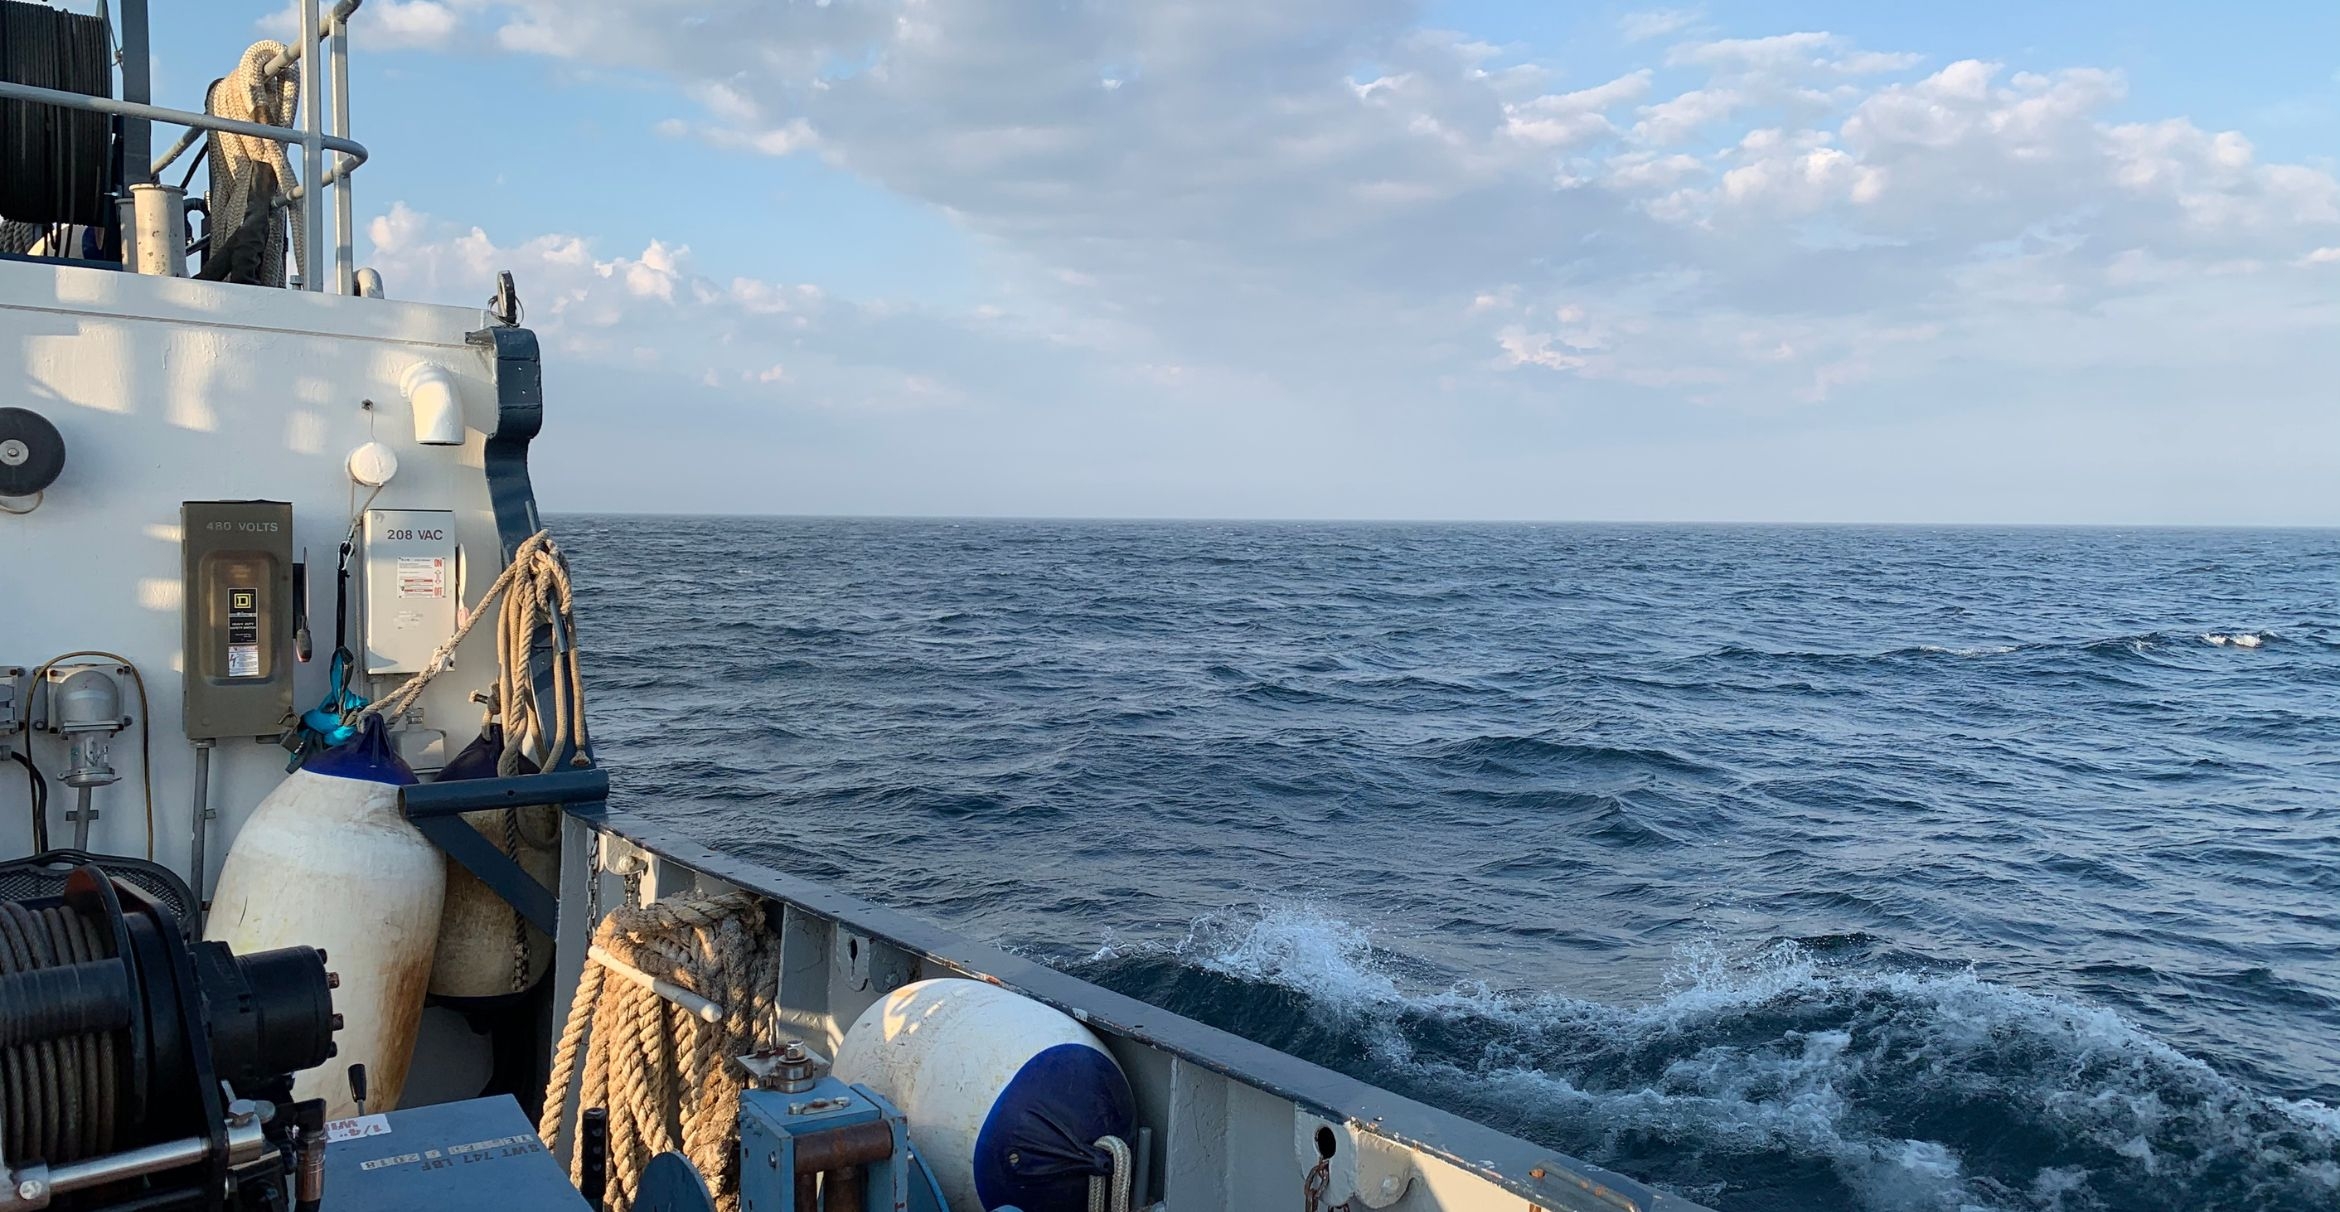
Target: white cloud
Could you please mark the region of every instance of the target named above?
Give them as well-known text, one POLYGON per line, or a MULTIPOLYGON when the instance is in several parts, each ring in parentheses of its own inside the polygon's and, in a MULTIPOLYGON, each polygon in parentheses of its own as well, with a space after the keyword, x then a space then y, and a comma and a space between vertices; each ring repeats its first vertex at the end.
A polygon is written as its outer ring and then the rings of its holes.
POLYGON ((1594 87, 1563 94, 1547 94, 1505 105, 1505 130, 1526 143, 1544 147, 1558 147, 1584 143, 1616 132, 1606 112, 1647 94, 1652 74, 1645 69, 1594 87))
MULTIPOLYGON (((2207 131, 2182 118, 2132 121, 2121 75, 2093 65, 2037 70, 1864 47, 1827 31, 1692 41, 1661 52, 1667 70, 1574 81, 1463 36, 1421 30, 1400 0, 1314 0, 1046 8, 1014 3, 786 5, 714 0, 685 27, 651 0, 579 6, 515 0, 469 18, 513 50, 665 75, 694 112, 657 129, 752 153, 818 149, 824 164, 943 214, 983 252, 993 294, 1020 300, 1002 314, 917 315, 920 332, 966 353, 966 362, 875 369, 916 355, 855 344, 872 371, 847 392, 817 356, 882 324, 878 307, 807 294, 808 284, 721 281, 692 268, 682 229, 630 257, 605 257, 574 237, 540 236, 490 252, 531 261, 567 340, 658 311, 694 318, 740 349, 727 377, 785 363, 790 393, 917 399, 916 378, 969 401, 995 389, 977 333, 1007 327, 1037 368, 1076 362, 1081 379, 1180 393, 1215 390, 1322 425, 1419 415, 1433 400, 1490 411, 1576 409, 1616 419, 1687 403, 1761 416, 1955 411, 1983 395, 2056 409, 2106 397, 2106 366, 2164 358, 2150 391, 2227 390, 2310 356, 2335 316, 2321 272, 2340 253, 2340 184, 2325 167, 2269 162, 2242 133, 2207 131)), ((378 221, 377 244, 452 269, 479 265, 485 236, 445 230, 420 247, 410 211, 378 221)), ((1619 31, 1657 39, 1691 28, 1693 14, 1628 17, 1619 31)), ((1074 391, 1043 376, 1029 389, 1061 402, 1074 391)))
POLYGON ((1724 39, 1675 47, 1666 55, 1669 64, 1705 67, 1714 71, 1773 76, 1789 76, 1807 72, 1865 75, 1904 70, 1922 61, 1922 56, 1909 53, 1886 53, 1856 50, 1848 39, 1825 32, 1801 32, 1753 39, 1724 39))
POLYGON ((1629 13, 1618 19, 1618 28, 1621 36, 1630 42, 1647 41, 1683 31, 1701 19, 1699 11, 1682 9, 1663 9, 1629 13))
MULTIPOLYGON (((437 49, 448 45, 462 26, 462 19, 455 6, 442 0, 371 0, 350 19, 350 41, 366 50, 437 49)), ((256 23, 259 29, 270 37, 289 43, 298 38, 300 8, 296 2, 256 23)), ((330 0, 325 0, 323 8, 331 8, 330 0)))
POLYGON ((1516 324, 1497 333, 1497 342, 1510 366, 1534 366, 1557 371, 1575 370, 1586 366, 1586 359, 1576 354, 1563 352, 1555 347, 1563 343, 1562 338, 1550 333, 1533 333, 1516 324))
POLYGON ((1641 108, 1633 133, 1640 141, 1652 144, 1673 144, 1730 117, 1749 102, 1748 96, 1733 88, 1711 87, 1690 90, 1666 101, 1641 108))

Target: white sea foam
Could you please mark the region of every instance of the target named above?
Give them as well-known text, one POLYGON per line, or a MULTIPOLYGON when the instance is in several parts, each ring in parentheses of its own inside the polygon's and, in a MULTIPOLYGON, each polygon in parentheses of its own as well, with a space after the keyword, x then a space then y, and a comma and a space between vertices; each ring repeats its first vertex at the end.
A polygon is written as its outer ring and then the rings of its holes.
POLYGON ((1218 975, 1304 992, 1315 1011, 1362 1034, 1374 1060, 1482 1115, 1497 1110, 1592 1141, 1655 1137, 1686 1156, 1778 1151, 1823 1160, 1862 1208, 2070 1212, 2119 1205, 2122 1191, 2139 1182, 2184 1185, 2205 1174, 2270 1206, 2302 1198, 2340 1202, 2340 1112, 2319 1102, 2272 1099, 2251 1092, 2108 1010, 1998 985, 1973 974, 1858 971, 1826 964, 1792 944, 1745 954, 1710 944, 1682 948, 1657 1000, 1622 1008, 1555 995, 1500 994, 1480 985, 1411 990, 1395 975, 1366 930, 1309 905, 1202 918, 1175 944, 1107 947, 1098 959, 1157 954, 1218 975), (1952 1141, 1911 1138, 1894 1129, 1924 1104, 1994 1107, 2009 1120, 1977 1131, 1976 1141, 2009 1131, 2032 1134, 2024 1172, 1980 1174, 1952 1141), (1475 1056, 1454 1046, 1455 1036, 1481 1041, 1475 1056), (1427 1028, 1440 1028, 1436 1047, 1420 1042, 1427 1028))
POLYGON ((2240 631, 2242 632, 2216 632, 2204 634, 2201 639, 2212 646, 2231 646, 2243 648, 2257 648, 2273 637, 2273 633, 2263 632, 2240 631))

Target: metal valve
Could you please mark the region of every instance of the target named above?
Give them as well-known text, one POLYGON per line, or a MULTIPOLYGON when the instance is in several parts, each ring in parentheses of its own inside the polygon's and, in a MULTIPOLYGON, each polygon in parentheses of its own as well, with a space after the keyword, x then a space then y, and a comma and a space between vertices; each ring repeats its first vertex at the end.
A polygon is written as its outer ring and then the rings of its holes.
POLYGON ((84 664, 52 667, 45 676, 46 730, 69 739, 68 760, 60 778, 66 785, 81 789, 102 786, 117 782, 120 777, 110 764, 111 740, 130 723, 121 713, 121 689, 114 667, 84 664))

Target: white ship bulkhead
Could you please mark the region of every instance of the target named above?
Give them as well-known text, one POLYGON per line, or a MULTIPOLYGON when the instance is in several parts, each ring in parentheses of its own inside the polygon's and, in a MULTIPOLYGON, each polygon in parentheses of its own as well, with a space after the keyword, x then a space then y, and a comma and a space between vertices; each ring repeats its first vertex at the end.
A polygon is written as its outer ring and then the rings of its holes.
MULTIPOLYGON (((191 859, 196 754, 182 719, 182 502, 263 500, 290 503, 295 559, 304 553, 313 659, 291 666, 293 711, 306 711, 324 697, 334 641, 337 555, 358 508, 448 511, 458 558, 442 589, 453 600, 479 590, 503 564, 483 471, 483 442, 496 423, 492 352, 465 337, 493 323, 484 311, 60 266, 0 265, 0 345, 19 362, 4 404, 32 409, 55 425, 67 449, 64 471, 37 499, 0 512, 0 666, 33 670, 61 653, 101 649, 134 663, 147 684, 145 719, 127 684, 122 699, 131 723, 111 744, 118 781, 92 790, 91 851, 143 857, 150 853, 143 787, 153 781, 153 858, 182 873, 191 859), (377 494, 352 480, 350 456, 372 443, 396 456, 396 472, 377 494), (427 377, 426 407, 452 402, 460 412, 460 445, 422 445, 452 428, 441 414, 418 416, 403 387, 427 377), (141 768, 141 732, 150 733, 151 769, 141 768)), ((408 940, 417 909, 409 898, 356 895, 345 877, 368 868, 412 872, 422 837, 397 822, 390 829, 342 832, 340 848, 270 841, 274 899, 252 900, 239 890, 237 913, 266 911, 268 925, 212 918, 209 932, 234 942, 314 936, 408 940)), ((274 734, 217 738, 209 753, 209 826, 200 889, 212 889, 249 816, 286 778, 287 753, 274 734)), ((427 772, 477 733, 482 709, 468 698, 494 676, 493 629, 479 629, 394 735, 413 763, 427 772)), ((433 1057, 415 1092, 425 1098, 469 1092, 486 1069, 486 1046, 450 1011, 433 1011, 425 1028, 433 1057)), ((421 991, 376 989, 375 974, 418 947, 427 973, 433 947, 408 941, 361 955, 327 945, 343 979, 343 1002, 382 1006, 412 1024, 421 991)), ((362 670, 370 633, 391 634, 398 620, 367 617, 369 568, 362 536, 352 562, 348 638, 362 670)), ((50 828, 62 843, 73 794, 55 783, 65 739, 34 732, 15 738, 51 776, 50 828)), ((29 829, 28 784, 15 767, 0 772, 0 828, 29 829)), ((377 1106, 397 1100, 401 1062, 375 1074, 377 1106)), ((354 1108, 338 1075, 312 1077, 342 1113, 354 1108)), ((406 679, 397 671, 353 683, 368 699, 406 679)), ((510 911, 497 903, 499 935, 510 939, 510 911)), ((509 972, 510 943, 489 950, 509 972)), ((445 860, 432 850, 423 865, 443 869, 445 860)), ((447 636, 419 636, 423 652, 447 636)))

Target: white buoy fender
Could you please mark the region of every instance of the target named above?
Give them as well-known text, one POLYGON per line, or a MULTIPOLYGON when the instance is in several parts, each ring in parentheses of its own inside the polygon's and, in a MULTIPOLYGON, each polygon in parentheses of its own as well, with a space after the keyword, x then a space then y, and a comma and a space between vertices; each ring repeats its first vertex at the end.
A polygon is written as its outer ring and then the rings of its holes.
POLYGON ((444 857, 398 812, 398 789, 416 779, 392 749, 378 715, 368 715, 363 729, 347 742, 313 756, 265 798, 235 838, 222 870, 204 934, 244 954, 299 944, 323 949, 340 982, 332 1001, 342 1020, 334 1061, 294 1076, 294 1098, 324 1098, 331 1118, 346 1118, 357 1111, 347 1085, 348 1066, 362 1062, 368 1070, 368 1112, 395 1108, 408 1070, 431 969, 445 886, 444 857))
POLYGON ((868 1008, 846 1033, 834 1065, 837 1078, 873 1088, 906 1114, 911 1140, 956 1212, 977 1212, 1009 1205, 1027 1212, 1086 1212, 1089 1176, 1106 1172, 1111 1156, 1094 1142, 1109 1135, 1134 1143, 1135 1103, 1127 1078, 1090 1032, 1062 1013, 999 987, 972 980, 938 979, 904 985, 868 1008))

